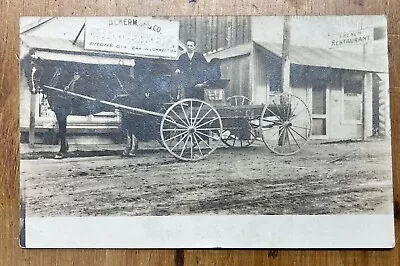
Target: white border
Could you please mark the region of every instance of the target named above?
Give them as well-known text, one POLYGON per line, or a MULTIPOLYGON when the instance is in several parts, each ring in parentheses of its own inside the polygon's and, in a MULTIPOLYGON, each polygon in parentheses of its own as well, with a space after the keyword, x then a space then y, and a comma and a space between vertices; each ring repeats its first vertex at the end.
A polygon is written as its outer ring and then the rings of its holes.
POLYGON ((25 217, 26 248, 320 248, 391 248, 395 246, 394 225, 394 215, 321 215, 317 216, 305 215, 277 215, 275 216, 179 216, 157 217, 148 216, 134 217, 63 217, 41 218, 25 217))

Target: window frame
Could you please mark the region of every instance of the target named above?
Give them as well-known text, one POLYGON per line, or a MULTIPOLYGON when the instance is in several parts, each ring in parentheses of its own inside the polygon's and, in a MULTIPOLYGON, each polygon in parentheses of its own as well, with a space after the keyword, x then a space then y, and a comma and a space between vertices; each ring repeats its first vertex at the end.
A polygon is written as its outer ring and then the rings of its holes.
POLYGON ((342 75, 341 84, 341 123, 343 124, 362 125, 363 123, 364 94, 365 84, 364 86, 365 80, 365 75, 363 74, 350 73, 346 73, 342 75), (360 97, 356 99, 346 98, 344 84, 345 86, 345 81, 360 81, 361 83, 361 90, 360 97), (360 119, 346 119, 345 114, 345 101, 358 102, 359 102, 360 114, 360 119))

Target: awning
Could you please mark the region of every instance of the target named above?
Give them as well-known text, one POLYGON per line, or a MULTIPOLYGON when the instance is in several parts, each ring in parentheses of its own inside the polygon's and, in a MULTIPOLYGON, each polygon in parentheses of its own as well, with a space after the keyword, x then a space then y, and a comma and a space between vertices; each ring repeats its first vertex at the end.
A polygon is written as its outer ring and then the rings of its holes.
MULTIPOLYGON (((388 73, 388 57, 376 56, 369 55, 366 57, 359 53, 340 50, 329 49, 291 45, 289 53, 289 59, 292 64, 312 66, 361 71, 381 73, 388 73)), ((244 44, 207 54, 206 57, 209 61, 212 58, 217 58, 224 59, 248 55, 251 53, 252 49, 251 43, 247 44, 244 44)), ((254 41, 253 43, 255 47, 260 49, 267 53, 269 52, 278 57, 282 57, 282 44, 278 43, 271 43, 258 41, 254 41)))
MULTIPOLYGON (((101 51, 97 51, 84 49, 83 41, 77 41, 74 45, 72 41, 64 39, 46 38, 34 36, 21 36, 21 47, 25 47, 24 50, 28 50, 32 49, 36 51, 36 53, 40 52, 42 56, 46 56, 47 59, 63 61, 75 61, 80 62, 80 60, 90 60, 92 59, 82 59, 83 57, 82 56, 92 57, 96 57, 101 60, 105 58, 109 59, 113 58, 116 60, 117 64, 121 64, 121 59, 126 61, 128 59, 132 59, 140 57, 143 58, 162 59, 169 60, 175 60, 170 58, 146 56, 139 56, 131 54, 120 53, 101 51), (71 58, 71 55, 75 55, 74 60, 69 59, 67 58, 71 58), (52 59, 50 54, 53 54, 52 59), (82 57, 81 59, 78 57, 82 57)), ((103 64, 111 64, 110 60, 105 60, 103 64)), ((25 55, 21 54, 21 58, 25 55)), ((21 48, 21 53, 24 52, 21 48)))
POLYGON ((33 58, 39 58, 43 60, 59 61, 68 62, 72 62, 88 64, 105 65, 114 65, 135 66, 135 59, 124 58, 104 57, 99 56, 95 55, 77 54, 72 54, 58 53, 43 51, 35 51, 32 55, 33 58))
MULTIPOLYGON (((381 56, 380 57, 369 55, 364 57, 363 55, 359 53, 340 50, 311 47, 299 46, 291 45, 289 51, 289 57, 290 63, 294 64, 312 66, 324 67, 371 72, 384 73, 388 73, 388 59, 381 56)), ((254 43, 256 47, 263 49, 270 52, 279 57, 282 57, 282 44, 255 41, 254 43)))

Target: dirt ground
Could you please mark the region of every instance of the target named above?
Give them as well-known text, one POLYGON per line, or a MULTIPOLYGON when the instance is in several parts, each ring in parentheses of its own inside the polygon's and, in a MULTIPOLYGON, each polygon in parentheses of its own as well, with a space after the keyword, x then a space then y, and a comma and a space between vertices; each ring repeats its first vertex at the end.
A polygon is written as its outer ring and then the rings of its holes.
POLYGON ((302 151, 292 156, 278 156, 271 153, 260 143, 242 149, 219 148, 207 159, 192 163, 179 161, 162 148, 152 149, 146 148, 134 158, 120 158, 118 150, 106 150, 86 151, 84 146, 76 147, 76 151, 71 153, 71 157, 62 160, 46 159, 54 154, 53 150, 34 153, 25 153, 21 148, 21 190, 26 209, 26 214, 30 216, 78 216, 143 215, 232 214, 280 215, 287 214, 305 215, 324 214, 350 214, 357 213, 386 214, 392 212, 392 190, 390 144, 387 140, 375 139, 365 142, 345 142, 325 144, 318 142, 308 143, 302 151))

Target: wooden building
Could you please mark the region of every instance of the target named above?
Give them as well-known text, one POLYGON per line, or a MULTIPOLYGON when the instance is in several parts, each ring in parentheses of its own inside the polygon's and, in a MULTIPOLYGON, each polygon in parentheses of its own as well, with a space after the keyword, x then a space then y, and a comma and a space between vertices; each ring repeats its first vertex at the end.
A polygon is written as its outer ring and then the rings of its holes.
MULTIPOLYGON (((359 53, 326 49, 297 46, 291 45, 289 53, 290 63, 290 88, 291 93, 303 99, 309 108, 312 118, 312 137, 320 139, 362 139, 376 134, 387 135, 390 127, 389 118, 389 97, 388 70, 386 64, 377 64, 372 60, 359 53)), ((263 104, 268 102, 269 97, 281 91, 281 68, 282 44, 252 41, 254 42, 207 54, 208 59, 215 58, 222 58, 222 77, 232 80, 225 90, 225 96, 240 95, 248 97, 255 104, 263 104)))

